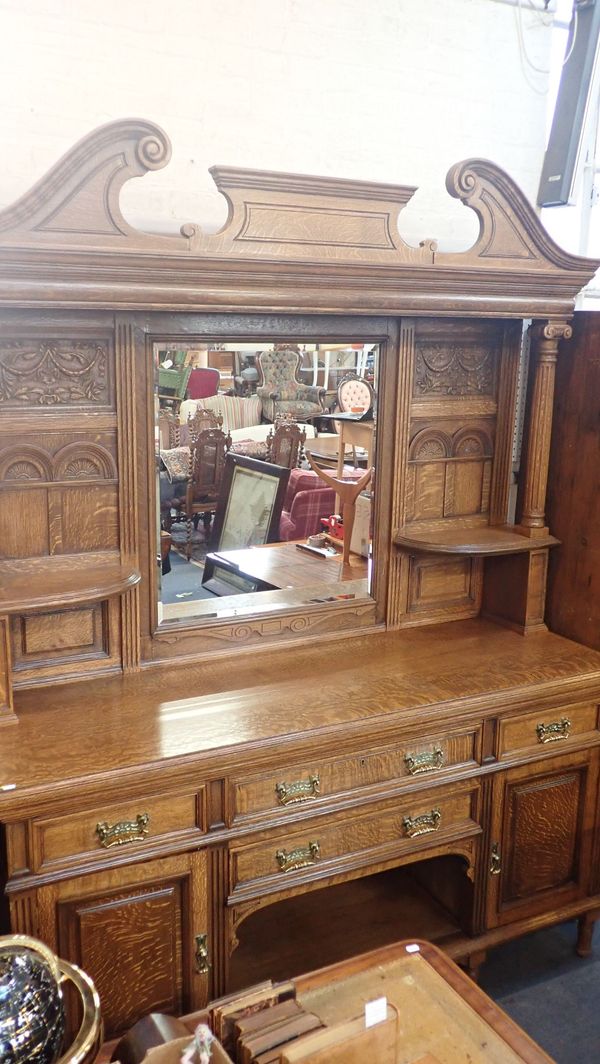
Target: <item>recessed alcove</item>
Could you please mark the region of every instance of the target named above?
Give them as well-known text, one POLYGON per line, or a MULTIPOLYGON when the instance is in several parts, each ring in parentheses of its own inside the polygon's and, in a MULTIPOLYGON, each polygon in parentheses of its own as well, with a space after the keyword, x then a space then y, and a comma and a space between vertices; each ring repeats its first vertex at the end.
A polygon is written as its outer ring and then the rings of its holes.
POLYGON ((231 956, 228 986, 234 990, 266 978, 284 980, 407 937, 424 939, 447 946, 461 938, 472 888, 466 873, 466 860, 454 854, 391 869, 347 882, 315 890, 276 902, 251 914, 237 928, 238 946, 231 956))

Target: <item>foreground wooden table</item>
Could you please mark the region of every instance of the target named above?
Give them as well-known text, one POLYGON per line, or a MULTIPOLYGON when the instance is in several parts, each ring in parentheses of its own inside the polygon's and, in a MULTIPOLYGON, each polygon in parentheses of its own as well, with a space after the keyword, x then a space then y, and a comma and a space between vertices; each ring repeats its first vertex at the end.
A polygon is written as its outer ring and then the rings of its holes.
MULTIPOLYGON (((429 942, 406 940, 296 978, 296 999, 305 1011, 317 1015, 324 1027, 287 1043, 276 1050, 282 1063, 322 1064, 424 1064, 551 1064, 551 1058, 440 950, 429 942), (384 1020, 368 1028, 364 1025, 365 1005, 382 997, 384 1020)), ((183 1042, 182 1038, 149 1052, 148 1064, 157 1056, 156 1064, 178 1064, 183 1042)), ((190 1030, 207 1019, 208 1011, 182 1018, 190 1030)), ((109 1060, 113 1042, 102 1051, 98 1064, 109 1060)), ((135 1052, 141 1053, 143 1041, 138 1039, 135 1052)), ((217 1059, 234 1059, 220 1053, 217 1059)))

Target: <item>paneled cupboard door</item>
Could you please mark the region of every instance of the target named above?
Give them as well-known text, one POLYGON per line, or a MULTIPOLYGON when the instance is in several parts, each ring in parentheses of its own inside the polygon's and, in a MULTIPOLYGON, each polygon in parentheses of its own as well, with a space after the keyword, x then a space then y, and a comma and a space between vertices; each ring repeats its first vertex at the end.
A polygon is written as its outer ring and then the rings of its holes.
POLYGON ((79 965, 93 978, 100 995, 106 1037, 111 1038, 127 1029, 142 1016, 152 1011, 179 1014, 201 1007, 208 1000, 206 941, 195 937, 207 934, 207 858, 204 852, 196 852, 70 879, 39 888, 38 894, 39 934, 62 957, 79 965))
POLYGON ((499 774, 494 781, 492 831, 488 859, 488 927, 503 925, 571 902, 585 895, 588 888, 591 849, 595 827, 598 772, 597 750, 548 759, 541 764, 525 766, 499 774))

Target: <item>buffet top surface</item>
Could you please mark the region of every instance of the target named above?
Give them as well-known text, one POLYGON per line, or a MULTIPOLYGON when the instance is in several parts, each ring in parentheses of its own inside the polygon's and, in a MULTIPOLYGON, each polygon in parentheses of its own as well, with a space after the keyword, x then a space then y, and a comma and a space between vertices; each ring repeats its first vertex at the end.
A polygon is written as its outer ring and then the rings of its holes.
POLYGON ((451 722, 475 710, 486 716, 505 706, 533 706, 537 701, 559 697, 565 704, 600 695, 600 653, 548 632, 524 636, 479 619, 397 632, 375 632, 253 652, 239 652, 207 662, 148 667, 141 672, 18 691, 14 700, 18 721, 0 727, 0 815, 51 789, 132 773, 145 780, 149 771, 191 765, 212 777, 278 750, 301 750, 303 741, 338 750, 340 737, 367 736, 385 740, 396 729, 451 722))

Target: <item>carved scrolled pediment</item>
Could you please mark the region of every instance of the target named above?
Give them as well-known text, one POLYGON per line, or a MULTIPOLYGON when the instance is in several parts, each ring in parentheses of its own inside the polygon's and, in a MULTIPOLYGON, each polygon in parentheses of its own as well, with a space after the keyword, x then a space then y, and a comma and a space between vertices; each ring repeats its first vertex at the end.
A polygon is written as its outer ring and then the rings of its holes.
POLYGON ((119 202, 121 189, 126 181, 165 166, 171 157, 171 143, 162 129, 154 123, 133 119, 108 123, 83 138, 53 166, 46 175, 12 206, 0 213, 0 239, 3 234, 26 244, 99 246, 132 248, 141 242, 146 245, 155 243, 158 238, 137 231, 128 224, 122 215, 119 202))
POLYGON ((83 139, 12 207, 0 212, 0 246, 11 251, 0 264, 0 301, 56 302, 64 306, 89 302, 109 309, 133 306, 261 309, 272 311, 289 306, 281 292, 293 292, 293 308, 310 312, 367 309, 374 313, 414 313, 447 307, 449 299, 456 313, 519 314, 526 304, 529 316, 563 318, 571 313, 576 293, 591 279, 599 263, 563 252, 546 234, 532 206, 507 174, 493 163, 474 158, 454 165, 447 177, 447 191, 477 213, 480 224, 479 238, 469 250, 442 253, 430 237, 411 247, 400 236, 398 217, 417 189, 412 186, 216 166, 209 171, 229 207, 227 220, 219 232, 206 232, 192 219, 170 236, 135 230, 123 217, 119 201, 124 182, 167 165, 171 152, 169 138, 157 125, 137 118, 106 124, 83 139), (46 258, 32 256, 32 250, 48 251, 46 258), (239 303, 232 306, 232 292, 239 294, 239 303))
POLYGON ((506 266, 521 264, 528 269, 552 266, 559 269, 571 269, 587 265, 589 260, 566 253, 550 238, 529 201, 509 175, 498 166, 487 160, 474 158, 455 164, 449 171, 446 180, 446 187, 450 195, 461 200, 464 204, 475 211, 480 220, 480 233, 475 245, 467 252, 454 258, 470 257, 485 260, 497 260, 506 266))

